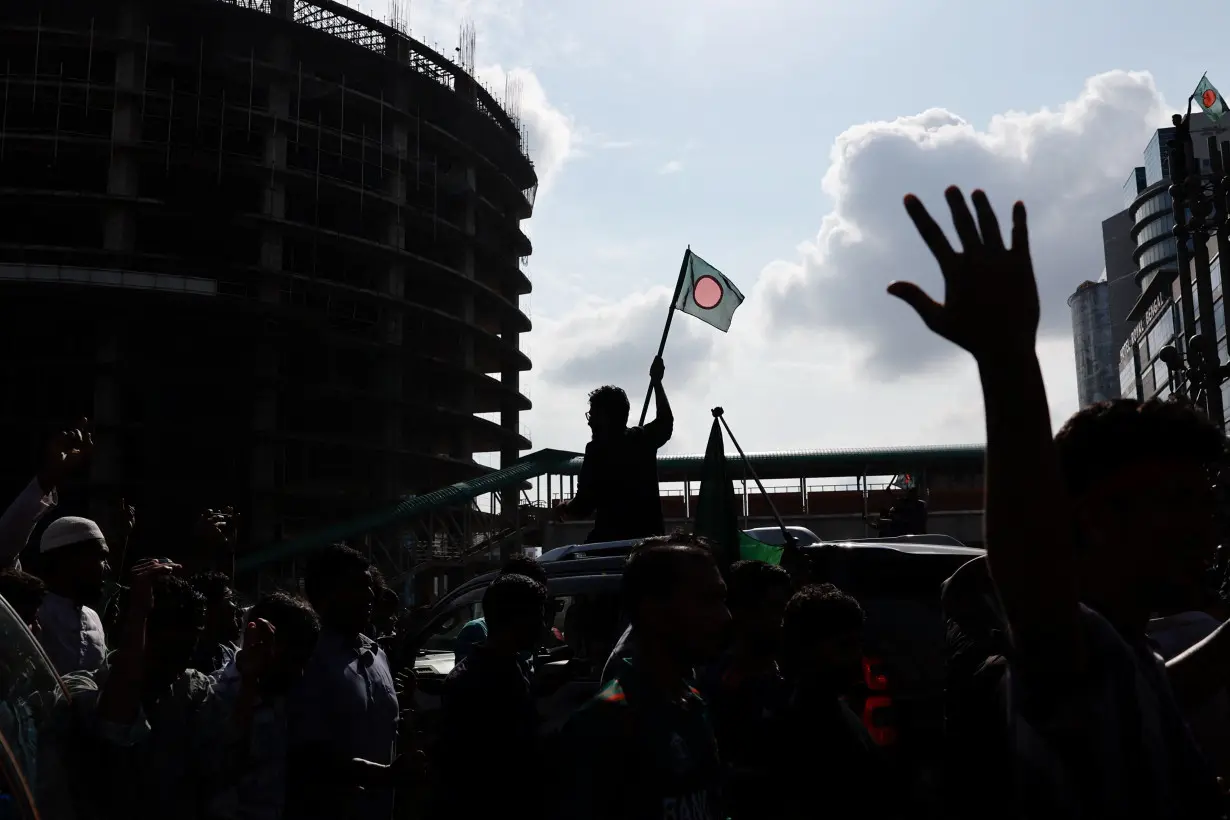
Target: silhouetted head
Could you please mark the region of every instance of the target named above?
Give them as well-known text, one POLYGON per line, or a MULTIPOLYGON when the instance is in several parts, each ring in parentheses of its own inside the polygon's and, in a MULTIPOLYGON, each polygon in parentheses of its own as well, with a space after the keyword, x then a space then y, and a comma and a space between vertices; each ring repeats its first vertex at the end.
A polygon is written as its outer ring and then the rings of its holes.
POLYGON ((271 668, 261 683, 263 690, 270 695, 287 693, 302 674, 314 650, 320 629, 319 619, 307 602, 284 592, 275 592, 264 596, 249 611, 247 621, 252 622, 263 619, 274 627, 274 650, 271 668))
POLYGON ((545 586, 549 583, 547 575, 541 563, 535 559, 523 553, 513 555, 505 561, 499 572, 500 575, 513 574, 523 575, 532 579, 545 586))
POLYGON ((626 428, 630 411, 629 400, 624 390, 615 386, 607 385, 594 390, 589 396, 589 409, 587 420, 595 440, 606 439, 623 432, 626 428))
POLYGON ((622 579, 621 592, 625 608, 642 645, 654 644, 676 662, 689 666, 707 661, 717 654, 730 622, 730 614, 725 604, 726 588, 708 541, 698 536, 681 532, 670 535, 646 539, 634 549, 627 562, 622 579))
POLYGON ((206 617, 206 599, 181 578, 169 575, 160 577, 153 584, 153 605, 146 622, 145 668, 147 681, 155 688, 171 685, 188 667, 205 627, 206 617))
POLYGON ((205 572, 196 574, 189 578, 190 585, 206 599, 206 613, 205 640, 220 643, 230 643, 237 642, 242 632, 241 613, 230 578, 221 572, 205 572))
POLYGON ((360 552, 343 545, 331 545, 318 553, 310 562, 304 575, 304 589, 309 602, 320 617, 322 625, 348 635, 361 633, 370 625, 375 593, 370 563, 360 552))
POLYGON ((862 663, 864 612, 857 601, 831 584, 808 585, 793 595, 786 606, 783 622, 783 667, 789 677, 803 686, 829 694, 843 694, 860 678, 862 663))
POLYGON ((105 579, 110 570, 108 562, 109 549, 101 530, 93 520, 77 517, 64 517, 51 522, 40 538, 41 574, 51 587, 79 604, 94 605, 100 599, 105 579))
POLYGON ((534 579, 520 574, 507 573, 498 575, 484 594, 483 601, 483 612, 488 631, 487 644, 518 652, 535 650, 538 646, 541 634, 547 597, 546 587, 534 579))
POLYGON ((1125 608, 1133 611, 1154 604, 1162 588, 1197 583, 1214 558, 1219 534, 1215 473, 1225 454, 1225 438, 1206 416, 1186 402, 1117 400, 1093 405, 1074 414, 1055 436, 1065 484, 1072 502, 1081 563, 1085 599, 1113 619, 1125 608))
POLYGON ((744 647, 758 655, 773 656, 780 644, 783 613, 793 589, 790 575, 781 567, 758 561, 747 560, 734 563, 727 572, 728 595, 727 602, 732 619, 736 638, 744 647))

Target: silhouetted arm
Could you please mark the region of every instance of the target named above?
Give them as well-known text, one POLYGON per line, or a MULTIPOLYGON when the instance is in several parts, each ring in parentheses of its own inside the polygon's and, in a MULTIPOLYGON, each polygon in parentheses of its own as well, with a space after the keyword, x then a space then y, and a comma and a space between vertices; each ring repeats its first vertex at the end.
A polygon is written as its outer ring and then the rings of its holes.
POLYGON ((648 437, 648 441, 655 449, 659 449, 670 441, 673 434, 674 422, 673 412, 661 381, 654 382, 653 387, 655 402, 655 419, 644 426, 645 433, 648 437))

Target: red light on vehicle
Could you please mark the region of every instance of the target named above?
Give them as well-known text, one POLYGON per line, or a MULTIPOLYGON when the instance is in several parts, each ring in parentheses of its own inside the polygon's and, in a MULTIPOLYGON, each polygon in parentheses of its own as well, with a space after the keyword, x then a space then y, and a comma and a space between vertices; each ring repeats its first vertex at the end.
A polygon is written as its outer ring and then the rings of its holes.
POLYGON ((881 723, 877 718, 877 713, 885 713, 892 709, 892 699, 887 696, 873 696, 867 698, 864 704, 862 719, 864 725, 874 742, 880 746, 886 746, 894 744, 898 738, 894 727, 886 725, 877 725, 881 723))
MULTIPOLYGON (((891 726, 893 701, 887 694, 872 694, 865 699, 863 707, 862 722, 875 743, 880 746, 892 745, 897 739, 896 729, 891 726)), ((886 693, 889 688, 888 677, 881 670, 882 662, 876 658, 864 657, 862 662, 864 682, 868 691, 874 693, 886 693)))
POLYGON ((864 657, 862 664, 865 684, 868 690, 880 692, 888 690, 888 683, 887 676, 880 671, 881 661, 877 659, 864 657))

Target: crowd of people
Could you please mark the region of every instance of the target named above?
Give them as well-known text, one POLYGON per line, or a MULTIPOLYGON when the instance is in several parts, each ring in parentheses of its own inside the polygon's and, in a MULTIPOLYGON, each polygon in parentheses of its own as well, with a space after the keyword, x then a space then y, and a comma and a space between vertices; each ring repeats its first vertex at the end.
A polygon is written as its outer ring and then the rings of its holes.
MULTIPOLYGON (((672 431, 658 360, 652 372, 659 419, 646 428, 627 428, 628 398, 600 390, 591 397, 592 441, 579 495, 561 515, 593 514, 605 538, 627 517, 639 532, 620 579, 621 636, 611 644, 596 693, 555 732, 544 732, 537 700, 573 673, 542 648, 560 641, 545 568, 529 557, 511 559, 484 591, 481 614, 455 636, 456 663, 442 685, 439 730, 426 740, 415 731, 413 676, 399 678, 398 601, 362 553, 338 544, 313 555, 298 590, 265 594, 244 610, 228 572, 190 572, 169 557, 126 561, 122 551, 136 514, 127 506, 107 526, 77 516, 55 519, 27 549, 36 525, 57 506, 56 485, 88 456, 88 433, 78 428, 58 436, 37 476, 0 518, 0 593, 38 640, 64 684, 53 693, 16 695, 12 668, 0 723, 48 817, 230 819, 532 816, 610 820, 741 820, 745 818, 910 818, 923 816, 845 696, 863 674, 864 608, 791 552, 781 567, 757 561, 724 562, 705 538, 663 530, 656 490, 622 495, 620 479, 652 480, 645 466, 672 431), (124 570, 121 592, 102 603, 109 562, 124 570)), ((945 301, 939 304, 910 282, 889 285, 934 332, 975 356, 987 414, 986 555, 966 564, 935 593, 948 629, 940 814, 945 817, 1208 819, 1226 818, 1230 751, 1230 635, 1224 603, 1208 580, 1223 527, 1217 485, 1226 439, 1198 410, 1180 401, 1117 401, 1081 410, 1054 436, 1036 348, 1039 309, 1023 205, 1014 206, 1009 247, 984 194, 973 192, 973 214, 955 187, 946 194, 962 249, 957 252, 918 200, 907 196, 906 209, 945 275, 945 301)), ((226 539, 230 512, 207 512, 205 526, 226 539)))

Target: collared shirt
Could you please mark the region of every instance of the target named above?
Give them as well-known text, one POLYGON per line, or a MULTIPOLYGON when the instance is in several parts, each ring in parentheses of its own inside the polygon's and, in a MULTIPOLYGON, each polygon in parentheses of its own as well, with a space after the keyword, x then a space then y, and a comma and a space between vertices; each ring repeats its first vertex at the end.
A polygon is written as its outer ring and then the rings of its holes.
MULTIPOLYGON (((290 699, 288 717, 289 742, 295 750, 320 750, 338 760, 359 758, 382 764, 391 764, 395 750, 399 709, 393 678, 384 652, 370 639, 362 635, 348 637, 332 629, 322 629, 313 655, 290 699)), ((342 816, 378 820, 391 817, 393 806, 393 791, 380 789, 365 791, 323 782, 301 783, 296 787, 294 817, 336 817, 339 810, 342 816)))
POLYGON ((231 718, 240 689, 240 680, 232 662, 218 682, 210 720, 217 730, 211 752, 219 756, 218 765, 219 776, 205 809, 206 820, 281 820, 285 811, 287 780, 287 754, 288 744, 287 699, 283 697, 257 701, 247 732, 238 731, 231 718))
POLYGON ((562 779, 567 793, 563 816, 604 820, 667 820, 672 817, 693 820, 719 820, 723 818, 721 787, 722 772, 716 743, 704 703, 697 690, 680 681, 684 695, 673 702, 665 699, 639 676, 632 661, 624 661, 609 684, 569 719, 562 734, 564 760, 573 767, 562 779))
POLYGON ((38 639, 60 675, 78 671, 94 672, 101 667, 107 653, 104 628, 99 616, 91 607, 77 605, 66 597, 53 593, 48 593, 38 611, 42 632, 38 639))
POLYGON ((36 477, 26 487, 10 504, 0 516, 0 567, 11 566, 20 569, 19 555, 25 547, 38 521, 58 504, 58 492, 54 489, 49 493, 44 493, 36 477))
POLYGON ((210 675, 218 677, 229 667, 234 663, 239 647, 233 643, 225 642, 217 643, 201 641, 191 663, 191 667, 210 675))
MULTIPOLYGON (((187 820, 202 817, 202 807, 215 787, 218 767, 217 736, 228 724, 211 706, 214 699, 215 679, 196 670, 186 669, 148 712, 144 703, 129 727, 97 722, 97 732, 108 747, 100 763, 106 770, 112 816, 141 820, 158 820, 171 817, 187 820)), ((105 690, 111 667, 105 662, 94 678, 101 690, 105 690)))

